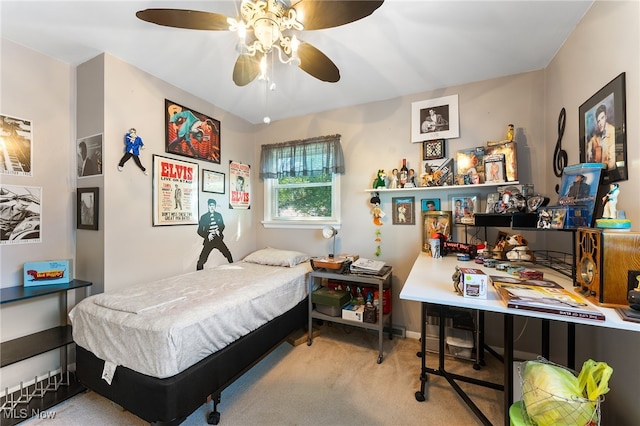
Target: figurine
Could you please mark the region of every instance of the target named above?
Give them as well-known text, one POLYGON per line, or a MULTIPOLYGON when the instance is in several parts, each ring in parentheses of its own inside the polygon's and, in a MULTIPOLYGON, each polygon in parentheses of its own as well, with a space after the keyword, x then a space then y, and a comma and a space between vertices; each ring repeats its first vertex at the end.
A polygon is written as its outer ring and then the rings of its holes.
POLYGON ((509 124, 508 126, 507 135, 506 141, 510 142, 514 141, 515 135, 514 129, 514 125, 513 124, 509 124))
POLYGON ((386 186, 386 180, 385 182, 386 175, 384 171, 385 170, 380 169, 377 173, 377 177, 374 181, 373 186, 374 189, 381 188, 385 188, 386 186))
POLYGON ((398 186, 398 169, 396 168, 395 167, 392 171, 392 173, 390 179, 390 188, 392 189, 396 189, 398 186))
POLYGON ((617 200, 620 192, 618 183, 611 183, 609 192, 602 198, 604 205, 603 215, 602 218, 607 219, 617 219, 617 200))
POLYGON ((139 157, 139 153, 140 149, 144 149, 144 145, 142 140, 137 134, 135 128, 131 128, 125 136, 125 153, 121 159, 118 165, 118 170, 122 171, 125 164, 132 156, 135 162, 139 168, 143 171, 145 175, 149 175, 146 169, 141 163, 139 157))
POLYGON ((379 226, 383 225, 382 221, 381 221, 385 214, 380 207, 380 203, 381 203, 380 199, 377 193, 375 193, 375 195, 371 197, 370 202, 374 206, 372 211, 373 215, 373 221, 375 225, 379 226))

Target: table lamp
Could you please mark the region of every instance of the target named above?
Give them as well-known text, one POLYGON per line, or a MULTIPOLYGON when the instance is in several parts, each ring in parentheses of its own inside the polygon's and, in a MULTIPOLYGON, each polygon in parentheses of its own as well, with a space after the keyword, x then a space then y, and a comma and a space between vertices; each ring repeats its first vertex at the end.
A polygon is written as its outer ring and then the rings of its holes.
POLYGON ((329 238, 333 238, 333 252, 329 254, 329 258, 334 258, 335 254, 335 236, 337 235, 338 231, 338 230, 331 226, 324 226, 322 230, 322 234, 324 238, 329 239, 329 238))

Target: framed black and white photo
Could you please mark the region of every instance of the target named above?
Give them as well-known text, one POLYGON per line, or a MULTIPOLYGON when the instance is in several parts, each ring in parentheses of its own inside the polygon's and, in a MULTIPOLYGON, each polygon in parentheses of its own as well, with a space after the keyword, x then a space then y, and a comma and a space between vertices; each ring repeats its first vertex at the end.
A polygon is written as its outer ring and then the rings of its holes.
POLYGON ((77 144, 77 176, 81 178, 90 176, 103 175, 102 164, 103 140, 103 134, 97 134, 89 137, 78 139, 77 144))
POLYGON ((411 127, 412 143, 418 143, 428 140, 447 139, 460 137, 459 136, 458 94, 449 96, 416 102, 412 102, 412 114, 411 127))
POLYGON ((0 133, 2 136, 2 140, 0 152, 3 152, 3 159, 0 163, 0 174, 24 176, 33 176, 32 169, 33 141, 33 137, 32 133, 33 123, 31 120, 0 114, 0 133))
POLYGON ((90 188, 77 188, 77 195, 76 212, 77 220, 77 229, 94 230, 98 230, 99 228, 98 224, 99 218, 99 187, 92 187, 90 188))
POLYGON ((0 183, 0 233, 0 245, 7 245, 33 243, 42 243, 41 215, 43 214, 42 204, 43 196, 43 191, 42 187, 36 187, 12 185, 0 183))
POLYGON ((628 180, 627 163, 625 73, 621 73, 580 106, 579 111, 580 163, 601 163, 605 164, 602 176, 602 184, 628 180))
POLYGON ((204 192, 224 194, 225 192, 225 174, 220 172, 203 169, 202 172, 202 191, 204 192))

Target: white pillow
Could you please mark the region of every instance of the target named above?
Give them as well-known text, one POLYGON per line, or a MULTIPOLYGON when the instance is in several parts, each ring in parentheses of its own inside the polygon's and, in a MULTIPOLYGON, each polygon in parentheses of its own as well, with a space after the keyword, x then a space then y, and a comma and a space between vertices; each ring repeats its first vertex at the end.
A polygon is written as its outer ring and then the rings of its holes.
POLYGON ((284 250, 268 247, 267 248, 255 251, 244 258, 245 263, 246 262, 274 266, 292 267, 298 264, 309 260, 309 256, 304 253, 296 251, 284 250))

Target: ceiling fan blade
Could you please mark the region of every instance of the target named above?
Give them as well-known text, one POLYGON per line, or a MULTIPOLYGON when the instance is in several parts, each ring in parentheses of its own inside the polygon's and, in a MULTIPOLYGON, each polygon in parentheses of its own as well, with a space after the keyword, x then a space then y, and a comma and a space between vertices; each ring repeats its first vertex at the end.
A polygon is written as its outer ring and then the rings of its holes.
POLYGON ((300 62, 299 68, 300 68, 317 79, 327 82, 336 82, 340 80, 340 73, 336 65, 322 52, 310 44, 305 42, 301 42, 297 52, 300 62))
POLYGON ((233 74, 233 80, 237 86, 245 86, 254 80, 260 72, 260 58, 256 56, 244 55, 239 55, 234 67, 233 74))
POLYGON ((335 27, 359 20, 370 15, 383 4, 383 0, 374 1, 364 0, 353 1, 351 0, 337 0, 333 1, 319 0, 302 0, 291 7, 299 14, 298 20, 304 25, 304 30, 314 30, 335 27))
POLYGON ((176 9, 147 9, 136 12, 136 15, 139 19, 159 25, 184 29, 207 30, 229 30, 229 26, 226 16, 210 12, 176 9))

